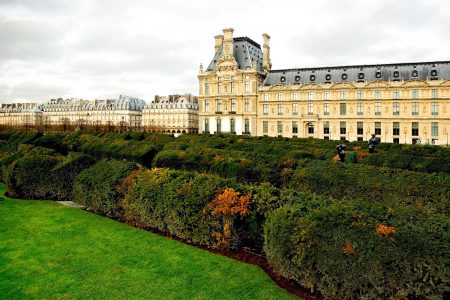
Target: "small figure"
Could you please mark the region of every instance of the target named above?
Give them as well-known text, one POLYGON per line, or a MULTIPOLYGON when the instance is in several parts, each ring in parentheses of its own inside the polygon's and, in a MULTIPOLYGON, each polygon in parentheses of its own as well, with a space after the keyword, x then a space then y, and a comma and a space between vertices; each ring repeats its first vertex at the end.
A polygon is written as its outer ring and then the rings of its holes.
POLYGON ((375 148, 376 146, 379 142, 379 140, 377 139, 375 134, 372 134, 372 136, 369 140, 368 142, 369 148, 369 153, 373 153, 375 152, 375 148))
POLYGON ((417 138, 416 144, 418 145, 422 144, 421 143, 420 137, 418 140, 417 138))
POLYGON ((339 156, 339 161, 343 163, 345 162, 345 152, 346 146, 343 142, 342 144, 339 144, 336 148, 337 152, 339 156))

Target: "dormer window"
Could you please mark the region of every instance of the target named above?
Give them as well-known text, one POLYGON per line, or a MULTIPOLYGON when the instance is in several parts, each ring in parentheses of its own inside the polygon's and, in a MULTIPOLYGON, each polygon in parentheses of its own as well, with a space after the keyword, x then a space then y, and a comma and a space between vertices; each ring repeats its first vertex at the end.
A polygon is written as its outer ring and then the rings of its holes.
POLYGON ((286 80, 285 76, 281 76, 280 78, 280 82, 285 83, 286 80))
POLYGON ((300 82, 300 77, 301 76, 297 75, 295 77, 295 82, 300 82))
POLYGON ((375 75, 376 78, 379 79, 381 78, 381 71, 378 70, 375 75))
POLYGON ((342 80, 345 80, 343 81, 347 80, 347 75, 348 74, 344 73, 342 75, 342 80))
POLYGON ((399 71, 394 71, 393 76, 395 77, 393 78, 398 78, 399 76, 399 71))
POLYGON ((437 70, 433 69, 431 72, 431 76, 434 77, 438 76, 437 75, 437 70))
POLYGON ((312 75, 310 75, 310 81, 313 82, 314 82, 316 78, 314 74, 312 75))
POLYGON ((331 81, 331 74, 326 74, 325 78, 327 82, 328 81, 331 81))
POLYGON ((417 70, 413 70, 412 73, 412 77, 414 77, 414 78, 418 77, 418 71, 417 70))
POLYGON ((359 73, 358 75, 358 79, 363 80, 364 78, 364 73, 359 73))

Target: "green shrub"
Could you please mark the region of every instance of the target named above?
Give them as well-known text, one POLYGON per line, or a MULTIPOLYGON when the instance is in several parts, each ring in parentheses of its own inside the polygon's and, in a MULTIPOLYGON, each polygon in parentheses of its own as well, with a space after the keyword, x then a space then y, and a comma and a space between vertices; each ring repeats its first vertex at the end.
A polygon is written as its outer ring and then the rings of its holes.
POLYGON ((294 280, 306 287, 319 292, 327 298, 340 299, 386 299, 415 298, 420 297, 441 298, 450 291, 449 279, 450 273, 450 218, 437 214, 430 215, 411 208, 400 208, 390 209, 384 206, 361 202, 359 203, 336 203, 327 207, 309 210, 293 205, 288 205, 275 210, 269 217, 265 225, 265 251, 269 262, 281 275, 294 280))

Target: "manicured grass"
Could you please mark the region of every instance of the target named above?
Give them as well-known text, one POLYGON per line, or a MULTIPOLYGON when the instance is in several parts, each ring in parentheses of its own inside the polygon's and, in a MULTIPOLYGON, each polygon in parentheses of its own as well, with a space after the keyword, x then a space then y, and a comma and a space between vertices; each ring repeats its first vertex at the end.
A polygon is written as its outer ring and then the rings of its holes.
POLYGON ((292 299, 297 298, 280 288, 258 267, 242 263, 181 243, 99 216, 74 208, 64 206, 51 201, 15 200, 4 197, 5 185, 0 183, 0 275, 0 299, 41 299, 45 298, 58 299, 234 299, 292 299))

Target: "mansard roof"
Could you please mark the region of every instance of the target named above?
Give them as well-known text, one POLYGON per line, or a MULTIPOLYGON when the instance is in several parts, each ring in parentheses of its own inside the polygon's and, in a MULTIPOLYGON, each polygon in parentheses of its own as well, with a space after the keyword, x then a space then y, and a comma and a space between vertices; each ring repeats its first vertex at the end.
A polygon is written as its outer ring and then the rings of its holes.
MULTIPOLYGON (((262 72, 263 68, 263 56, 262 51, 260 45, 251 39, 247 37, 237 37, 233 39, 233 53, 237 63, 239 69, 251 69, 254 61, 255 62, 258 70, 262 72)), ((213 59, 208 67, 206 71, 216 71, 217 63, 222 54, 223 50, 223 44, 217 51, 213 59)))
POLYGON ((425 62, 409 63, 387 64, 365 65, 342 66, 309 68, 270 70, 264 82, 265 86, 283 84, 307 84, 314 83, 318 84, 329 83, 356 82, 398 81, 415 80, 446 80, 450 79, 450 61, 438 61, 434 62, 425 62))

